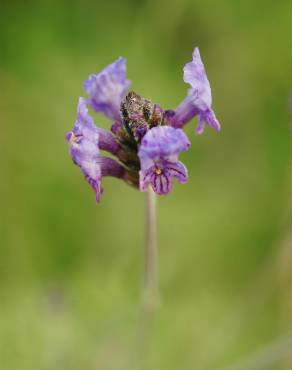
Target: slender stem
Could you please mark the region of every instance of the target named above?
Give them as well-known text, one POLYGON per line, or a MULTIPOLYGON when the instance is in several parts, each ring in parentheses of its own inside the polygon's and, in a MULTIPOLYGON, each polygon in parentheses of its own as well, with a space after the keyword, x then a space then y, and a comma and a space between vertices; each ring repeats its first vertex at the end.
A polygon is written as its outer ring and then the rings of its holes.
POLYGON ((133 357, 130 365, 130 369, 137 370, 142 370, 146 369, 149 347, 153 331, 154 317, 159 303, 158 282, 157 255, 156 219, 156 197, 151 187, 148 187, 145 199, 145 226, 146 230, 145 235, 145 262, 144 273, 142 311, 141 309, 140 318, 137 329, 137 337, 135 341, 135 348, 133 352, 133 357))
POLYGON ((145 273, 144 278, 145 300, 145 306, 147 309, 151 309, 155 308, 158 303, 159 294, 158 283, 158 277, 157 254, 157 243, 156 220, 156 198, 155 194, 150 186, 149 186, 146 193, 146 234, 145 257, 145 273))

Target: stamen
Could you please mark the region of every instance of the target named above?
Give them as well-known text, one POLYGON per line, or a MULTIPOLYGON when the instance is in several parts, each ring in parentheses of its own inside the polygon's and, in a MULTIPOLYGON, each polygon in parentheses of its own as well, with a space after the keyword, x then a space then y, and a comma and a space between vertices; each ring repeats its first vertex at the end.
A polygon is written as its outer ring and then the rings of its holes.
POLYGON ((82 138, 82 135, 78 134, 77 135, 72 131, 68 134, 70 135, 69 139, 69 143, 73 145, 76 144, 78 144, 82 138))

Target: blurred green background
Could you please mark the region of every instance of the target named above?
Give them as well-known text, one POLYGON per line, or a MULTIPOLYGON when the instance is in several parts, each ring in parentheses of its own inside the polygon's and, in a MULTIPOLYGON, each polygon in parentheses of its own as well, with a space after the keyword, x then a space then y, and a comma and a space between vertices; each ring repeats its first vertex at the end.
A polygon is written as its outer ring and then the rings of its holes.
MULTIPOLYGON (((63 1, 1 1, 0 16, 0 163, 1 167, 0 198, 0 370, 137 370, 136 361, 143 267, 144 215, 144 196, 121 182, 105 179, 102 202, 96 206, 93 193, 69 158, 64 138, 65 132, 71 129, 75 120, 77 99, 83 95, 82 82, 90 73, 97 72, 121 55, 128 59, 128 78, 132 80, 134 90, 167 108, 174 108, 184 97, 188 87, 182 82, 182 67, 190 60, 193 48, 198 45, 212 85, 214 108, 223 128, 219 135, 208 127, 200 138, 193 134, 196 121, 185 128, 192 142, 191 150, 181 156, 189 169, 189 184, 176 186, 170 196, 159 198, 159 264, 162 301, 151 326, 147 345, 140 355, 143 368, 154 370, 219 370, 250 356, 276 339, 289 336, 292 329, 292 200, 291 141, 292 119, 292 1, 233 0, 63 1)), ((285 355, 261 369, 292 369, 292 359, 285 351, 285 355)), ((95 122, 106 128, 110 123, 97 114, 95 122)))

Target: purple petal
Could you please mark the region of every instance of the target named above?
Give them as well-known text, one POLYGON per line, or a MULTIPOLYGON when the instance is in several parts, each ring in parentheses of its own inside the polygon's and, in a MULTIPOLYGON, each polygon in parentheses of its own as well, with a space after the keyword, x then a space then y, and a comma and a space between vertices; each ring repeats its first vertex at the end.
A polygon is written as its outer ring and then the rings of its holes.
POLYGON ((102 191, 101 184, 101 169, 100 164, 95 161, 97 160, 90 159, 86 159, 85 157, 78 163, 77 163, 84 175, 87 181, 91 186, 95 192, 96 197, 96 201, 99 202, 102 191))
POLYGON ((73 132, 76 135, 81 135, 89 140, 98 144, 99 135, 98 130, 94 123, 93 118, 89 115, 87 105, 87 100, 81 97, 80 97, 78 102, 77 111, 77 118, 74 125, 73 132))
POLYGON ((172 156, 177 156, 179 152, 188 150, 190 146, 190 142, 185 134, 181 129, 177 129, 167 126, 159 126, 151 129, 147 133, 142 139, 138 154, 143 168, 143 162, 147 162, 147 160, 153 161, 154 158, 165 158, 172 156))
POLYGON ((151 180, 153 173, 153 169, 151 166, 148 170, 140 171, 139 176, 139 187, 142 192, 146 191, 148 186, 151 182, 151 180))
POLYGON ((73 131, 71 137, 69 141, 70 154, 75 164, 80 168, 84 175, 87 181, 91 186, 94 190, 96 194, 96 200, 99 201, 101 190, 101 170, 100 165, 98 162, 99 154, 99 150, 97 145, 93 142, 83 137, 80 139, 74 135, 73 131))
POLYGON ((126 60, 121 57, 108 66, 97 75, 93 74, 84 82, 84 89, 89 95, 92 108, 98 112, 101 112, 111 119, 119 121, 120 119, 120 104, 126 93, 131 82, 126 79, 126 60))
POLYGON ((81 97, 80 96, 78 103, 77 114, 77 118, 72 132, 67 134, 67 142, 69 135, 72 140, 72 136, 70 136, 72 133, 80 139, 81 136, 96 144, 99 149, 107 151, 113 154, 116 154, 120 148, 120 147, 113 135, 109 132, 95 126, 93 119, 88 112, 87 104, 87 100, 81 97))
POLYGON ((70 151, 73 161, 80 165, 80 161, 84 158, 89 159, 96 159, 99 155, 99 133, 97 127, 93 124, 93 119, 89 116, 88 111, 86 104, 86 100, 83 98, 79 98, 77 110, 77 118, 74 125, 73 130, 66 135, 66 139, 69 146, 70 151))
POLYGON ((184 74, 183 78, 186 83, 190 84, 192 89, 190 93, 192 97, 193 103, 196 107, 196 108, 200 110, 204 110, 210 108, 212 103, 211 91, 210 84, 208 80, 204 66, 200 56, 199 49, 195 47, 193 54, 193 58, 192 62, 187 63, 184 68, 184 74))
POLYGON ((158 175, 154 173, 152 176, 151 182, 154 192, 158 194, 159 195, 165 195, 169 193, 172 189, 172 181, 171 176, 170 176, 166 173, 162 173, 158 175))
POLYGON ((162 195, 168 194, 172 189, 172 178, 174 177, 181 183, 186 183, 188 179, 187 168, 180 162, 161 161, 156 163, 148 169, 140 171, 140 191, 145 191, 150 184, 153 189, 157 194, 162 195))
POLYGON ((101 171, 100 166, 97 162, 99 155, 99 135, 97 127, 94 124, 93 119, 89 116, 85 98, 80 98, 78 103, 77 116, 73 130, 65 136, 68 143, 70 154, 73 160, 80 168, 88 182, 94 190, 96 194, 96 200, 99 201, 101 189, 101 171))
POLYGON ((187 169, 182 162, 171 163, 171 161, 168 165, 168 172, 170 176, 174 177, 181 183, 186 183, 188 180, 188 173, 187 169))

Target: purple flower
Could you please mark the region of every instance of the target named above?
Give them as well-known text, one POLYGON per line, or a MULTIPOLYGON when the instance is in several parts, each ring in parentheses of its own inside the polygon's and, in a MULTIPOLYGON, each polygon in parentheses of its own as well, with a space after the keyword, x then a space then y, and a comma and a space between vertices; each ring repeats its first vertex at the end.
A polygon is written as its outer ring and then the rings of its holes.
POLYGON ((126 61, 124 58, 120 57, 97 75, 93 74, 84 82, 84 88, 90 98, 90 103, 93 109, 98 112, 101 112, 111 119, 114 120, 120 121, 120 106, 122 101, 131 82, 126 79, 126 61))
POLYGON ((184 81, 191 86, 187 96, 174 112, 172 111, 168 112, 169 120, 170 124, 174 127, 180 128, 190 121, 193 117, 198 116, 199 122, 196 131, 197 134, 201 134, 204 130, 205 123, 214 128, 216 131, 220 131, 221 127, 219 122, 216 118, 214 111, 211 109, 212 99, 210 84, 208 80, 204 66, 200 56, 199 49, 195 47, 193 54, 193 60, 185 65, 184 70, 184 81))
POLYGON ((73 129, 66 136, 72 158, 75 164, 79 166, 85 177, 94 190, 98 202, 102 191, 101 182, 104 176, 112 176, 123 180, 128 184, 142 191, 151 186, 156 193, 160 195, 168 194, 171 190, 174 176, 180 183, 186 183, 188 178, 187 169, 178 159, 179 153, 188 150, 190 143, 181 128, 196 115, 200 121, 196 130, 199 135, 207 124, 219 131, 220 126, 211 107, 212 102, 210 85, 197 47, 193 54, 193 60, 184 66, 184 81, 191 86, 185 100, 174 110, 164 110, 160 105, 149 100, 132 91, 126 91, 131 83, 126 78, 126 63, 124 58, 120 58, 108 66, 97 75, 91 75, 84 83, 84 87, 90 99, 80 98, 78 103, 77 116, 73 129), (97 112, 101 112, 111 119, 111 129, 107 131, 95 126, 93 119, 89 114, 88 106, 97 112), (115 158, 109 158, 101 155, 101 151, 109 152, 115 158))
POLYGON ((186 167, 178 160, 178 156, 179 152, 188 150, 190 143, 187 137, 182 130, 166 126, 160 126, 153 128, 143 137, 138 154, 141 162, 140 179, 140 190, 144 192, 149 184, 150 184, 155 192, 161 195, 169 193, 172 188, 172 178, 174 177, 181 183, 186 183, 188 178, 186 167))
POLYGON ((100 143, 107 148, 113 149, 115 153, 117 145, 110 133, 106 133, 102 130, 97 128, 94 124, 92 117, 89 116, 85 98, 80 98, 78 103, 77 116, 73 130, 66 135, 66 139, 69 146, 69 149, 73 162, 79 166, 85 177, 88 182, 94 190, 96 195, 96 201, 99 202, 102 190, 101 185, 101 179, 105 176, 112 176, 122 178, 124 174, 124 168, 119 164, 110 158, 100 156, 100 143))
POLYGON ((66 134, 66 138, 69 145, 70 151, 72 158, 77 164, 81 166, 83 159, 89 160, 90 159, 94 160, 94 159, 98 158, 100 150, 99 149, 99 133, 97 128, 94 124, 92 117, 89 116, 88 111, 86 104, 86 100, 84 98, 80 98, 78 103, 77 112, 77 117, 72 131, 66 134))
POLYGON ((74 163, 79 166, 85 177, 88 182, 94 190, 96 194, 96 201, 98 202, 100 198, 101 190, 101 170, 100 166, 98 162, 99 156, 98 138, 98 134, 96 131, 92 131, 92 139, 87 135, 90 131, 86 127, 82 127, 82 122, 77 120, 73 129, 71 132, 67 133, 66 137, 69 147, 70 154, 74 163))

